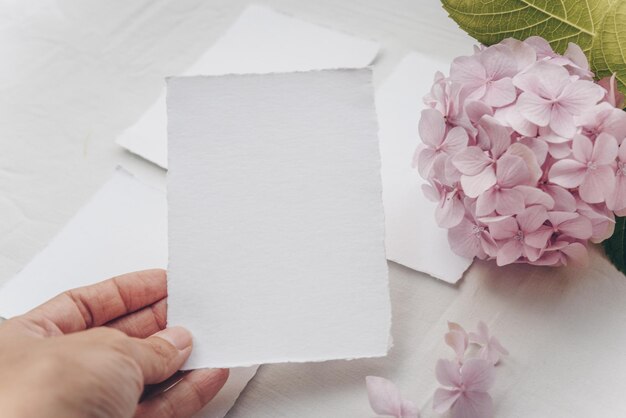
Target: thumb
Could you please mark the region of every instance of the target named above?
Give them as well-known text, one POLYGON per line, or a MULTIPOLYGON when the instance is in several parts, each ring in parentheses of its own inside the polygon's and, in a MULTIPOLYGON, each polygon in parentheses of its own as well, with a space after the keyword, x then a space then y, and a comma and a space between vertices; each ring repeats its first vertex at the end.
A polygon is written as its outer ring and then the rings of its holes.
POLYGON ((192 337, 188 330, 181 327, 172 327, 160 331, 145 339, 139 339, 133 338, 130 353, 142 371, 145 384, 149 384, 160 383, 168 378, 180 369, 191 353, 192 347, 192 337))

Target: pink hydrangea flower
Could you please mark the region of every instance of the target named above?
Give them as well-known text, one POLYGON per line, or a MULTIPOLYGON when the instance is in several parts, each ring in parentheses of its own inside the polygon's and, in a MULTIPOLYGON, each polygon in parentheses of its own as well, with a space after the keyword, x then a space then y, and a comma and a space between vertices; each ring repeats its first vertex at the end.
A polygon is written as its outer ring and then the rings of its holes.
POLYGON ((436 378, 443 387, 436 390, 433 400, 433 407, 436 413, 444 413, 450 410, 452 418, 484 418, 493 416, 493 401, 488 392, 495 380, 495 375, 493 366, 489 361, 478 358, 467 359, 460 367, 458 362, 440 359, 436 366, 436 378))
POLYGON ((572 150, 572 158, 567 158, 556 162, 549 171, 549 177, 552 182, 566 188, 578 188, 580 197, 587 203, 600 203, 605 201, 614 190, 615 175, 613 168, 617 155, 618 147, 615 138, 608 134, 602 133, 596 138, 595 143, 583 135, 574 136, 572 150))
POLYGON ((546 247, 552 232, 541 228, 544 223, 548 218, 546 208, 539 205, 535 205, 527 208, 515 218, 511 217, 507 217, 492 223, 490 227, 492 238, 505 242, 498 248, 496 260, 499 266, 506 265, 514 262, 522 257, 531 262, 537 261, 546 247))
POLYGON ((465 208, 459 197, 460 195, 458 188, 444 185, 435 180, 431 180, 430 185, 426 184, 422 185, 423 192, 426 197, 437 204, 435 214, 435 218, 439 226, 443 228, 451 228, 457 225, 462 221, 465 214, 465 208))
POLYGON ((419 123, 419 133, 426 147, 419 152, 417 160, 418 170, 423 177, 428 178, 434 164, 437 159, 449 155, 454 155, 467 146, 468 136, 466 132, 463 128, 459 127, 452 128, 446 134, 446 125, 442 114, 438 111, 434 109, 426 109, 422 111, 422 116, 419 123))
POLYGON ((488 48, 473 56, 456 58, 453 62, 451 75, 452 81, 464 85, 470 98, 481 100, 489 106, 503 106, 515 101, 516 93, 512 78, 517 72, 517 66, 515 58, 511 50, 503 45, 499 45, 492 48, 488 48))
POLYGON ((477 219, 475 215, 475 202, 472 202, 466 198, 465 205, 465 216, 457 226, 453 227, 448 230, 448 237, 452 250, 456 253, 467 258, 472 258, 476 257, 483 259, 494 257, 497 253, 498 247, 489 230, 489 226, 484 222, 477 219), (472 206, 472 209, 467 210, 467 205, 472 206))
POLYGON ((447 229, 451 248, 458 254, 469 258, 494 259, 501 265, 518 262, 555 266, 586 260, 586 242, 600 242, 613 234, 615 214, 626 216, 626 113, 621 110, 625 97, 617 91, 615 76, 595 82, 583 50, 571 43, 563 55, 557 54, 543 38, 531 37, 524 41, 507 39, 496 45, 476 47, 472 56, 455 58, 448 77, 438 72, 430 93, 424 98, 427 108, 422 114, 419 131, 424 144, 416 152, 414 160, 420 174, 429 184, 423 187, 424 193, 437 204, 435 212, 438 225, 447 229))
POLYGON ((565 68, 550 63, 546 61, 538 61, 531 69, 516 76, 513 81, 516 87, 523 91, 519 97, 517 104, 517 108, 524 118, 530 122, 542 127, 548 126, 558 135, 570 139, 576 132, 576 126, 574 122, 574 116, 578 116, 589 110, 605 96, 606 92, 602 87, 590 81, 584 80, 572 81, 571 76, 565 68))

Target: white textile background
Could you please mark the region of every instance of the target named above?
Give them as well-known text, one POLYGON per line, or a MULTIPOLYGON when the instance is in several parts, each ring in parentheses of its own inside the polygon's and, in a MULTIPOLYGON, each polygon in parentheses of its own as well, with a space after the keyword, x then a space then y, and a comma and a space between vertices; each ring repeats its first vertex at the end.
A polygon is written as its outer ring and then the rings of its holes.
MULTIPOLYGON (((159 94, 164 76, 185 70, 217 38, 249 2, 242 0, 153 0, 149 1, 109 0, 6 0, 0 2, 0 162, 0 284, 14 275, 39 251, 110 176, 119 162, 145 180, 162 176, 161 170, 126 152, 114 143, 118 134, 137 119, 159 94)), ((497 269, 493 263, 479 262, 472 266, 461 283, 455 287, 390 262, 394 345, 389 358, 376 360, 338 361, 316 364, 263 365, 230 412, 229 417, 372 417, 365 392, 364 377, 372 373, 395 380, 407 398, 417 401, 426 417, 433 416, 430 397, 435 388, 434 367, 437 358, 450 355, 441 339, 448 319, 472 328, 482 318, 512 353, 497 370, 497 386, 492 392, 496 405, 496 417, 614 417, 626 415, 626 357, 623 353, 626 342, 626 279, 607 262, 600 251, 593 251, 588 270, 533 268, 518 265, 497 269)), ((379 85, 407 51, 413 49, 446 60, 470 51, 471 43, 441 9, 438 0, 270 0, 258 2, 309 21, 382 42, 382 52, 375 66, 375 82, 379 85)))

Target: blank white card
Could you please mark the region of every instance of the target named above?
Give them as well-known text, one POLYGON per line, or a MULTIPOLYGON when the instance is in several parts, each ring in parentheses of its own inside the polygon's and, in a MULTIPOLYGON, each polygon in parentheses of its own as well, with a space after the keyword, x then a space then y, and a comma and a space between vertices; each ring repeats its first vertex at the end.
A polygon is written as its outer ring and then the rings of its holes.
POLYGON ((194 335, 194 352, 184 368, 231 367, 265 363, 317 361, 384 356, 388 349, 391 317, 384 246, 384 223, 379 150, 370 69, 332 70, 293 73, 169 78, 167 94, 169 171, 167 180, 169 221, 168 324, 186 326, 194 335))

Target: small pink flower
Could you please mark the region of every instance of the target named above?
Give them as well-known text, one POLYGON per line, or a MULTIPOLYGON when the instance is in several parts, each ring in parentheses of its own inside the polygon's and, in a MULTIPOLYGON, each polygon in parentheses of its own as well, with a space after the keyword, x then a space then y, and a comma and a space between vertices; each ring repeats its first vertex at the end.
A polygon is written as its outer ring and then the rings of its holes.
POLYGON ((558 185, 545 181, 539 185, 539 189, 543 191, 550 196, 554 200, 554 204, 553 208, 547 208, 552 209, 559 211, 563 211, 572 212, 576 210, 576 200, 574 196, 569 191, 562 187, 558 185))
POLYGON ((603 98, 605 90, 591 81, 583 80, 571 81, 569 73, 563 67, 543 61, 538 61, 528 72, 519 74, 513 79, 514 85, 523 91, 517 102, 517 109, 527 120, 539 126, 549 126, 556 134, 566 138, 572 138, 576 132, 576 126, 574 122, 574 116, 578 116, 587 111, 603 98))
POLYGON ((586 247, 579 242, 570 242, 566 240, 557 240, 554 244, 547 248, 545 253, 545 260, 536 264, 543 265, 571 265, 579 267, 586 267, 588 264, 588 252, 586 247))
POLYGON ((594 137, 602 133, 606 133, 618 138, 622 138, 626 132, 626 112, 620 109, 614 107, 607 102, 602 102, 576 119, 581 126, 583 135, 590 137, 594 137))
POLYGON ((594 144, 589 138, 582 135, 576 135, 573 140, 572 155, 574 159, 564 159, 556 162, 551 168, 549 174, 550 181, 566 188, 579 187, 579 195, 586 203, 599 203, 604 201, 611 193, 614 187, 615 175, 612 166, 617 156, 618 148, 615 138, 607 134, 601 134, 596 139, 594 144))
POLYGON ((449 79, 445 78, 441 72, 437 72, 434 79, 434 83, 429 94, 424 97, 424 103, 431 108, 438 110, 443 116, 447 123, 456 126, 461 126, 467 129, 471 129, 471 125, 463 111, 465 98, 465 94, 462 90, 460 85, 450 83, 449 79))
POLYGON ((456 359, 459 364, 463 363, 464 357, 469 344, 469 336, 467 332, 458 324, 453 322, 448 322, 448 326, 449 332, 445 334, 444 339, 447 345, 451 347, 454 350, 456 359))
POLYGON ((525 209, 524 194, 514 187, 527 184, 530 178, 530 174, 527 166, 522 158, 514 155, 504 155, 497 161, 496 170, 496 183, 477 197, 476 214, 480 217, 489 215, 495 211, 500 215, 513 215, 519 213, 525 209))
MULTIPOLYGON (((577 212, 588 219, 589 219, 592 224, 592 234, 590 241, 594 243, 598 243, 603 241, 611 236, 615 229, 615 218, 613 212, 604 205, 594 205, 586 203, 579 198, 576 203, 577 205, 577 212)), ((618 216, 622 216, 618 212, 618 216)))
POLYGON ((460 194, 457 188, 443 185, 436 180, 431 180, 429 185, 422 185, 424 195, 430 200, 437 203, 435 214, 435 218, 438 225, 443 228, 451 228, 459 224, 462 220, 465 214, 465 208, 463 203, 460 199, 460 194))
POLYGON ((450 76, 453 83, 462 84, 468 93, 468 99, 481 100, 490 106, 504 106, 514 101, 516 97, 516 91, 511 79, 518 72, 515 58, 510 49, 502 45, 495 45, 485 49, 478 55, 467 57, 459 57, 454 60, 451 67, 450 76))
POLYGON ((460 127, 453 127, 446 135, 446 126, 445 121, 441 113, 434 109, 426 109, 422 111, 422 116, 419 123, 419 130, 420 136, 426 147, 420 151, 417 157, 417 165, 421 176, 425 178, 429 177, 433 166, 438 158, 445 157, 455 154, 467 146, 468 138, 466 131, 460 127))
POLYGON ((482 193, 494 186, 497 182, 495 166, 496 162, 504 153, 510 145, 511 141, 510 134, 507 128, 501 125, 493 118, 489 116, 484 116, 481 120, 479 127, 478 146, 470 146, 459 152, 451 159, 452 164, 457 168, 462 175, 460 179, 463 190, 466 195, 473 198, 477 197, 482 193))
POLYGON ((497 252, 497 244, 491 236, 487 225, 474 217, 475 209, 467 209, 463 219, 458 225, 448 230, 448 239, 452 250, 459 255, 470 259, 476 257, 483 259, 495 256, 497 252))
POLYGON ((514 218, 508 217, 489 224, 489 229, 493 238, 504 242, 498 248, 496 261, 499 266, 507 265, 516 261, 522 256, 531 261, 537 260, 541 255, 546 246, 551 233, 547 231, 540 230, 540 228, 548 218, 546 209, 542 206, 536 205, 528 208, 514 218))
POLYGON ((551 226, 551 230, 555 233, 565 235, 575 239, 586 240, 592 237, 592 225, 589 219, 579 214, 574 212, 553 211, 548 213, 548 219, 551 226))
POLYGON ((545 39, 538 36, 533 36, 526 39, 524 43, 533 47, 537 54, 537 58, 544 61, 548 60, 549 62, 569 68, 572 73, 584 78, 589 79, 593 79, 593 74, 589 69, 589 64, 585 55, 581 48, 577 45, 573 43, 569 43, 566 52, 562 56, 553 51, 550 45, 545 39))
POLYGON ((368 395, 371 408, 379 415, 390 416, 397 418, 419 418, 420 414, 418 409, 413 402, 402 399, 400 392, 394 383, 384 378, 373 376, 366 376, 366 383, 368 395))
POLYGON ((494 368, 490 362, 479 358, 468 359, 462 366, 453 361, 440 359, 436 366, 436 379, 446 388, 438 388, 434 394, 433 405, 435 412, 443 414, 450 409, 452 418, 490 418, 493 414, 493 402, 491 396, 487 393, 495 381, 494 368))
POLYGON ((486 360, 492 364, 495 365, 499 363, 501 356, 509 355, 508 351, 504 348, 496 337, 490 335, 487 325, 481 320, 478 325, 478 333, 469 333, 469 338, 470 342, 477 344, 481 347, 479 354, 480 358, 486 360))

